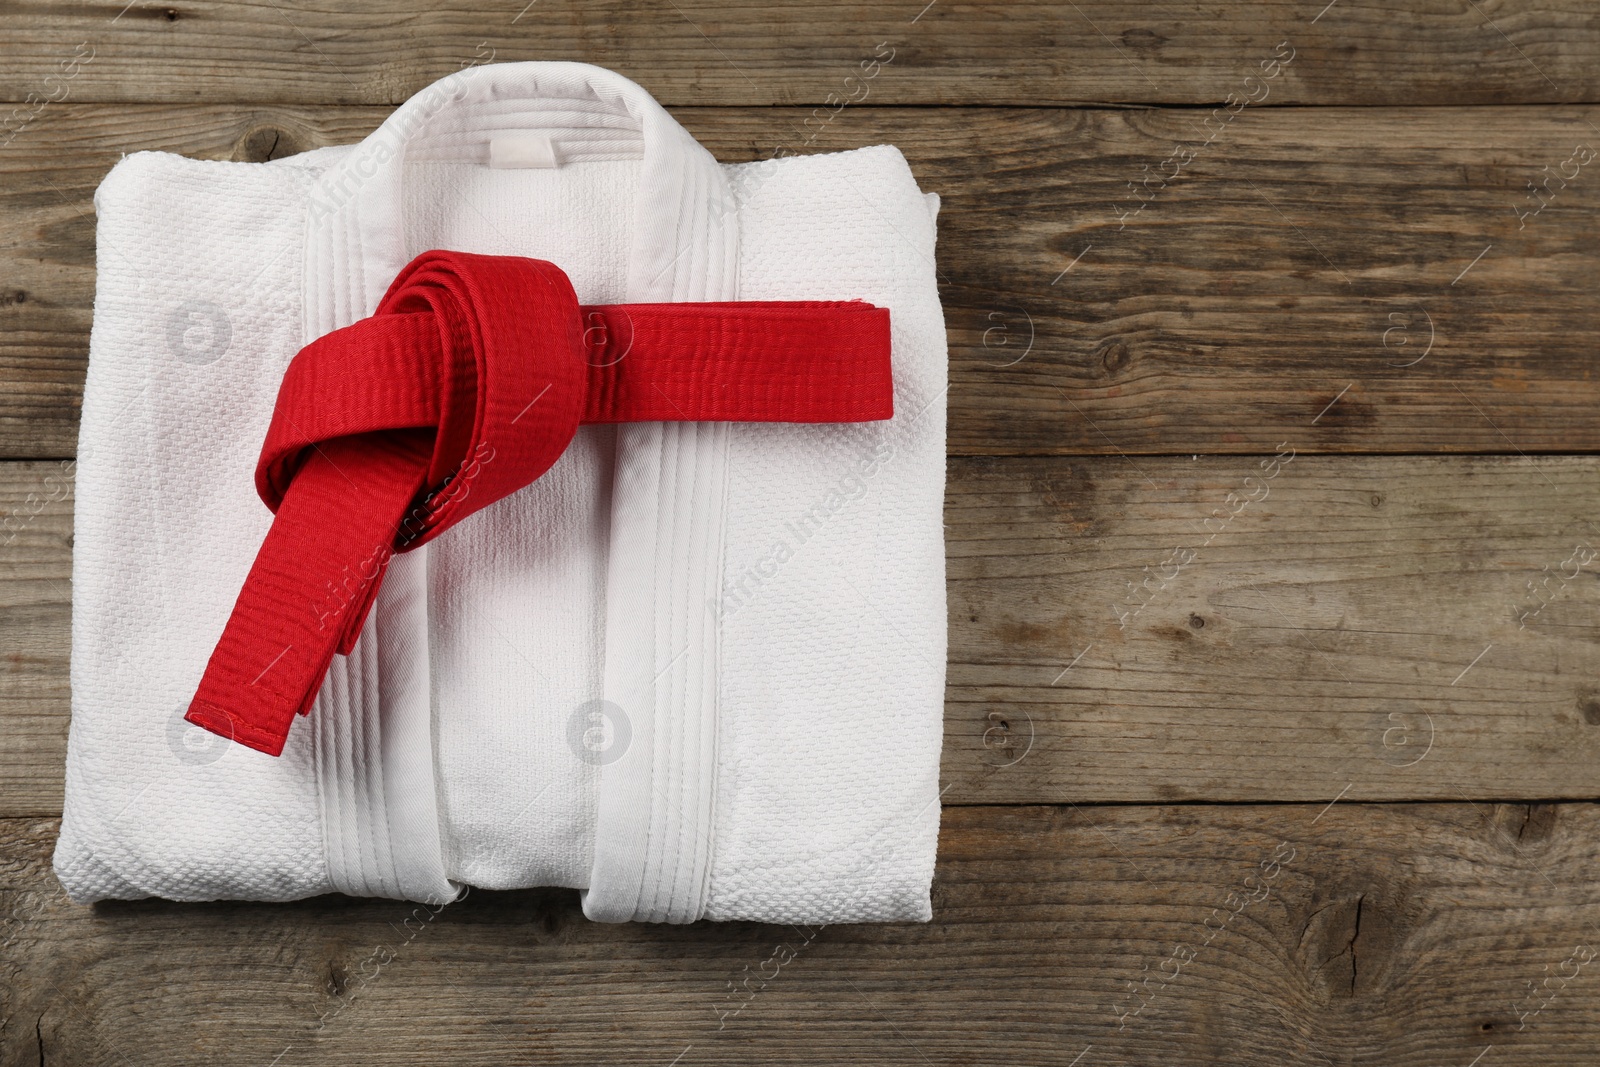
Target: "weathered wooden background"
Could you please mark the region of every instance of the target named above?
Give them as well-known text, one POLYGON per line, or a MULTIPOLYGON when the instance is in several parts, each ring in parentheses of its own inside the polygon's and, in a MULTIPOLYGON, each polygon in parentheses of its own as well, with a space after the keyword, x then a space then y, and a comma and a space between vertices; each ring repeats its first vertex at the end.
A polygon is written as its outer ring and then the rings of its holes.
POLYGON ((0 997, 0 1060, 7 1064, 557 1063, 1461 1065, 1600 1063, 1600 569, 1587 546, 1600 545, 1600 291, 1600 13, 1586 0, 1353 0, 1240 3, 761 2, 576 0, 225 4, 110 1, 0 7, 0 361, 0 503, 16 532, 0 550, 0 997), (744 924, 679 928, 588 924, 571 892, 481 893, 419 920, 407 905, 329 897, 287 906, 67 903, 50 873, 68 715, 71 498, 53 487, 70 471, 94 287, 93 189, 120 153, 146 148, 253 161, 359 138, 405 97, 464 62, 574 58, 617 68, 647 87, 723 160, 761 159, 780 145, 823 151, 893 141, 943 203, 939 254, 952 356, 948 529, 951 629, 944 821, 932 924, 807 930, 744 924), (894 50, 865 99, 833 114, 828 98, 881 46, 894 50), (77 55, 66 99, 35 110, 47 76, 77 55))

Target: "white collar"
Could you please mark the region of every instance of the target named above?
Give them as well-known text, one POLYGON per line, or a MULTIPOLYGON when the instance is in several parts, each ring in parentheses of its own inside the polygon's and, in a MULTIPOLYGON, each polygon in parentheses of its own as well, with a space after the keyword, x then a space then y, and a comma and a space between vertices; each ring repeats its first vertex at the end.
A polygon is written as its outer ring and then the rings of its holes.
POLYGON ((405 160, 488 162, 491 138, 509 132, 544 134, 559 141, 564 158, 585 160, 639 158, 643 161, 628 274, 628 301, 639 302, 717 299, 727 292, 737 270, 737 223, 732 194, 718 162, 640 86, 617 73, 587 64, 564 62, 525 62, 467 67, 436 82, 409 99, 375 131, 314 181, 308 218, 305 279, 305 331, 308 340, 369 315, 408 258, 400 189, 405 160))

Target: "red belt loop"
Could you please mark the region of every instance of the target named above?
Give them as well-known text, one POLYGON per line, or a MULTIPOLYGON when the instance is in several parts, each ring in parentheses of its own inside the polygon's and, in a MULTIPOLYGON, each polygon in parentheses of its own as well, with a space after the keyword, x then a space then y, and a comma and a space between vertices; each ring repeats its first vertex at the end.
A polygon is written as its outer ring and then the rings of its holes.
POLYGON ((295 715, 309 711, 335 652, 351 652, 393 553, 421 545, 461 519, 534 481, 559 459, 581 423, 660 421, 858 422, 892 417, 889 311, 860 301, 740 302, 580 306, 567 276, 554 264, 537 260, 431 250, 404 267, 372 316, 304 347, 287 369, 256 472, 256 490, 275 516, 186 716, 188 721, 271 755, 280 755, 295 715))

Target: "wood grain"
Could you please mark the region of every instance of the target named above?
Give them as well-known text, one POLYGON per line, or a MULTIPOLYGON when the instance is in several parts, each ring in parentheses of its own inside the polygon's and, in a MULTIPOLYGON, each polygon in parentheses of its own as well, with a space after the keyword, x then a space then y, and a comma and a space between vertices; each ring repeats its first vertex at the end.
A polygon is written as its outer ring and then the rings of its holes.
POLYGON ((1205 103, 1221 101, 1283 40, 1297 49, 1296 70, 1270 101, 1300 104, 1430 104, 1595 101, 1600 83, 1591 57, 1600 49, 1600 29, 1583 0, 1550 0, 1535 7, 1365 0, 1227 5, 1084 0, 1074 3, 926 0, 864 5, 841 1, 800 4, 682 0, 635 5, 618 0, 509 0, 488 5, 459 1, 322 5, 286 0, 260 5, 198 0, 13 7, 0 48, 0 98, 17 101, 61 91, 50 75, 75 69, 64 85, 77 101, 393 104, 467 63, 577 59, 622 71, 671 105, 821 105, 830 95, 860 91, 844 81, 882 44, 894 48, 894 63, 871 85, 871 102, 897 104, 1205 103), (93 57, 75 68, 59 65, 73 55, 93 57))
POLYGON ((5 913, 3 1061, 9 1064, 457 1064, 880 1064, 1137 1065, 1379 1064, 1416 1067, 1486 1061, 1555 1066, 1584 1062, 1600 1020, 1597 862, 1600 816, 1594 805, 1353 805, 1075 808, 947 808, 943 820, 931 924, 799 928, 753 924, 603 925, 584 920, 574 891, 478 892, 435 913, 399 902, 323 897, 292 905, 112 903, 89 908, 66 903, 48 869, 54 822, 0 820, 0 905, 5 913))
POLYGON ((71 501, 71 463, 0 464, 0 649, 4 649, 0 696, 0 814, 19 812, 59 813, 67 721, 70 710, 69 674, 72 530, 71 501))
MULTIPOLYGON (((950 448, 956 454, 1263 453, 1290 436, 1303 452, 1600 452, 1592 342, 1597 312, 1592 280, 1600 270, 1600 176, 1572 158, 1577 144, 1600 144, 1583 109, 1246 109, 1164 190, 1153 178, 1139 213, 1127 183, 1157 170, 1208 112, 846 108, 814 141, 818 151, 893 141, 905 151, 924 188, 942 193, 939 260, 951 347, 950 448), (1526 183, 1563 168, 1579 172, 1534 217, 1526 183)), ((60 106, 0 152, 0 424, 0 457, 71 456, 93 300, 93 190, 120 152, 159 148, 207 158, 261 159, 359 138, 387 113, 381 109, 60 106)), ((723 160, 747 160, 802 143, 804 113, 787 110, 680 109, 677 116, 723 160)))
MULTIPOLYGON (((950 468, 946 510, 951 642, 943 769, 947 803, 1125 802, 1406 799, 1595 797, 1600 723, 1600 547, 1574 555, 1578 545, 1600 546, 1600 458, 1296 456, 1270 477, 1249 457, 957 459, 950 468)), ((70 500, 48 498, 55 464, 0 464, 0 501, 23 521, 0 560, 0 630, 11 652, 0 700, 0 816, 58 813, 68 708, 70 500), (30 521, 28 495, 43 503, 30 521)))
POLYGON ((1271 475, 1256 458, 967 459, 951 464, 946 510, 951 645, 943 778, 960 801, 1309 800, 1342 792, 1357 798, 1593 797, 1600 738, 1600 532, 1594 526, 1596 462, 1586 457, 1296 457, 1271 475))

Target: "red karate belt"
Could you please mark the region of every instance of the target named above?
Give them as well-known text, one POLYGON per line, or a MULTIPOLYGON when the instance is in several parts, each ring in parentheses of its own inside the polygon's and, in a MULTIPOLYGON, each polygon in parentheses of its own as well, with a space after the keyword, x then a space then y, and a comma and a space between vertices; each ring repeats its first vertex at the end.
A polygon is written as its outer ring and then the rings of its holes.
POLYGON ((553 263, 530 259, 430 250, 404 267, 371 317, 326 335, 303 348, 286 371, 255 475, 257 492, 275 516, 185 718, 189 722, 268 754, 280 755, 296 713, 308 713, 335 653, 352 651, 393 553, 417 547, 474 512, 528 485, 556 463, 581 424, 662 421, 858 422, 892 417, 889 311, 861 301, 729 302, 580 306, 568 277, 553 263))

